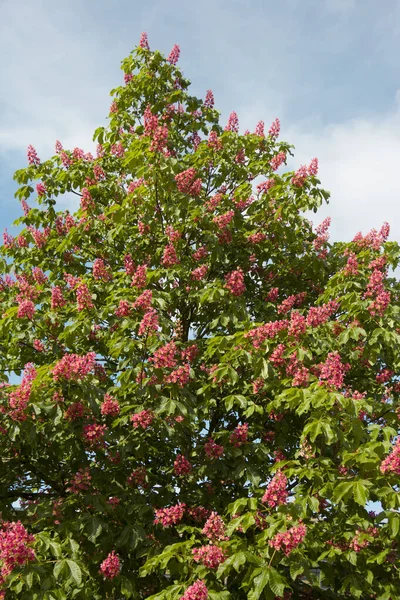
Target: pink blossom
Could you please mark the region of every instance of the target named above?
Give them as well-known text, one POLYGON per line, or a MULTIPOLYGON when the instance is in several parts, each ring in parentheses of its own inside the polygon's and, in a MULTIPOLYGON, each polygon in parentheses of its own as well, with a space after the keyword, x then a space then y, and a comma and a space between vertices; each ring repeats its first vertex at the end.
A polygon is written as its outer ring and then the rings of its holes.
POLYGON ((32 145, 29 145, 27 149, 27 154, 28 162, 30 165, 34 165, 38 166, 40 164, 40 160, 35 149, 32 145))
POLYGON ((173 368, 176 366, 177 362, 175 358, 177 351, 176 345, 174 341, 171 341, 154 352, 153 356, 148 361, 153 363, 155 368, 161 369, 166 368, 173 368))
POLYGON ((311 176, 316 176, 318 172, 318 160, 317 158, 313 158, 310 163, 308 167, 308 175, 311 176))
POLYGON ((213 108, 214 106, 214 96, 212 90, 207 90, 205 99, 204 104, 206 107, 207 108, 213 108))
POLYGON ((202 281, 206 277, 209 267, 209 266, 205 264, 198 267, 191 272, 191 278, 197 281, 202 281))
POLYGON ((140 289, 144 288, 146 286, 147 274, 147 266, 144 264, 140 265, 138 265, 133 275, 132 280, 131 286, 140 289))
POLYGON ((269 545, 276 550, 284 552, 287 557, 303 540, 306 534, 306 525, 301 524, 296 527, 293 527, 288 530, 284 532, 277 533, 272 540, 269 541, 269 545))
POLYGON ((226 556, 224 552, 220 547, 210 544, 192 550, 194 561, 200 563, 208 568, 215 569, 226 560, 226 556))
POLYGON ((238 425, 230 435, 230 442, 233 446, 238 447, 239 447, 247 443, 248 429, 249 425, 246 423, 242 425, 238 425))
POLYGON ((66 304, 66 301, 63 295, 61 287, 57 286, 56 286, 52 288, 51 293, 51 308, 54 309, 62 307, 66 304))
POLYGON ((264 121, 260 120, 256 125, 255 134, 256 135, 260 137, 265 137, 264 128, 264 121))
POLYGON ((278 335, 279 332, 287 328, 289 324, 287 320, 279 320, 265 323, 265 324, 255 328, 244 334, 244 338, 250 338, 254 347, 256 348, 260 348, 263 342, 267 339, 271 339, 278 335))
POLYGON ((246 291, 246 287, 244 281, 244 275, 242 269, 238 268, 237 270, 233 271, 225 276, 226 283, 225 286, 234 296, 240 296, 246 291))
POLYGON ((176 250, 172 243, 169 243, 164 249, 163 254, 162 261, 161 261, 164 267, 168 267, 173 266, 180 263, 178 262, 180 262, 178 257, 176 253, 176 250))
POLYGON ((287 489, 287 478, 282 471, 278 470, 270 482, 264 493, 262 498, 262 502, 272 508, 277 506, 286 504, 288 495, 287 489))
POLYGON ((1 576, 0 580, 8 575, 16 568, 18 568, 30 561, 35 560, 35 554, 33 550, 29 545, 35 541, 35 537, 27 532, 25 528, 20 521, 14 522, 9 522, 5 521, 1 524, 0 535, 0 548, 1 576))
POLYGON ((140 487, 146 487, 147 472, 145 468, 143 467, 139 467, 136 469, 134 469, 128 478, 127 482, 131 485, 134 484, 140 487))
POLYGON ((45 348, 43 343, 41 340, 37 339, 35 339, 33 343, 33 347, 38 351, 40 352, 44 351, 45 348))
POLYGON ((194 260, 199 261, 206 257, 208 255, 208 251, 206 247, 204 246, 200 246, 193 254, 193 256, 194 260))
POLYGON ((310 307, 309 311, 307 315, 306 320, 307 326, 316 327, 328 321, 329 318, 338 310, 339 306, 339 302, 332 300, 325 304, 320 306, 314 307, 310 307))
POLYGON ((69 482, 69 486, 66 490, 67 492, 71 492, 75 494, 89 490, 91 486, 91 481, 92 479, 89 468, 84 468, 86 469, 81 468, 69 482))
POLYGON ((302 165, 296 172, 294 176, 292 177, 291 182, 294 185, 298 187, 303 187, 306 180, 308 176, 308 170, 306 166, 302 165))
POLYGON ((96 355, 95 352, 90 352, 86 355, 68 354, 64 355, 62 359, 56 363, 52 372, 54 381, 57 381, 61 379, 71 380, 75 381, 81 379, 91 373, 95 367, 95 359, 96 355))
POLYGON ((134 428, 142 427, 142 429, 146 429, 151 426, 152 423, 155 418, 154 412, 150 410, 143 410, 138 413, 132 414, 131 421, 134 428))
POLYGON ((133 306, 134 309, 141 309, 146 311, 150 309, 151 308, 152 300, 152 291, 150 290, 146 290, 134 301, 133 306))
POLYGON ((139 46, 140 47, 144 49, 148 50, 150 49, 149 47, 148 36, 146 32, 142 32, 140 37, 139 46))
POLYGON ((159 326, 158 317, 157 313, 155 309, 149 309, 144 315, 140 323, 138 333, 139 336, 152 334, 150 332, 157 332, 159 326))
POLYGON ((22 300, 19 305, 18 308, 17 314, 17 318, 27 318, 32 321, 35 311, 35 307, 34 303, 30 300, 22 300))
POLYGON ((174 462, 174 471, 175 475, 179 476, 183 476, 188 475, 190 474, 192 470, 192 466, 190 462, 186 459, 186 457, 181 454, 178 454, 174 462))
POLYGON ((276 138, 279 136, 280 130, 280 122, 278 118, 276 118, 273 123, 272 123, 268 132, 271 137, 276 138))
POLYGON ((116 555, 114 549, 100 565, 100 572, 105 578, 109 579, 113 579, 119 574, 121 566, 119 557, 116 555))
POLYGON ((40 183, 36 185, 36 189, 39 196, 39 197, 43 197, 46 193, 46 186, 44 183, 40 183))
POLYGON ((400 475, 400 437, 398 437, 395 443, 391 452, 382 462, 380 468, 381 473, 388 473, 392 472, 396 475, 400 475))
POLYGON ((212 541, 225 541, 229 539, 226 535, 225 525, 222 519, 216 512, 212 512, 205 524, 201 532, 212 541))
POLYGON ((94 306, 91 293, 88 287, 84 282, 78 285, 76 290, 77 310, 80 312, 86 309, 89 310, 93 308, 94 306))
POLYGON ((208 596, 208 590, 204 581, 202 580, 197 580, 195 583, 187 588, 184 594, 179 600, 207 600, 208 596))
POLYGON ((269 179, 257 185, 257 192, 258 194, 262 193, 266 193, 276 184, 275 179, 269 179))
POLYGON ((214 148, 212 149, 218 150, 222 149, 222 142, 218 136, 217 132, 213 130, 212 130, 209 135, 208 141, 207 144, 209 148, 214 148))
POLYGON ((182 519, 185 513, 186 508, 186 504, 182 503, 170 507, 158 509, 155 510, 155 515, 154 524, 161 524, 165 528, 178 524, 182 519))
POLYGON ((86 443, 91 447, 96 448, 103 447, 105 444, 104 437, 107 430, 106 425, 101 425, 96 423, 92 423, 84 426, 83 431, 83 436, 86 443))
POLYGON ((176 44, 175 44, 172 49, 167 59, 167 61, 171 63, 172 65, 176 65, 179 59, 180 53, 180 49, 178 45, 176 44))
POLYGON ((210 459, 215 459, 219 458, 223 455, 224 451, 224 447, 222 445, 218 445, 212 438, 209 438, 209 439, 205 444, 204 448, 206 456, 210 459))
POLYGON ((342 363, 340 355, 338 352, 330 352, 325 362, 320 364, 319 384, 323 386, 324 382, 327 386, 340 390, 343 386, 343 384, 345 373, 350 369, 350 365, 342 363))
POLYGON ((115 315, 122 318, 122 317, 126 317, 130 315, 132 306, 131 303, 125 300, 120 300, 119 304, 116 310, 115 311, 115 315))
POLYGON ((165 383, 175 383, 181 388, 185 386, 189 382, 190 378, 190 364, 184 364, 186 365, 179 366, 166 377, 165 378, 165 383))
POLYGON ((271 159, 270 164, 272 170, 275 171, 285 162, 286 158, 286 153, 282 151, 281 151, 271 159))
POLYGON ((235 211, 231 210, 221 215, 217 216, 213 218, 213 222, 218 226, 218 228, 222 230, 226 228, 232 220, 234 216, 234 212, 235 211))
POLYGON ((93 275, 94 279, 98 280, 109 281, 112 279, 112 275, 106 266, 103 259, 97 258, 96 258, 93 263, 93 275))
POLYGON ((234 111, 230 113, 229 117, 228 122, 225 128, 225 131, 231 131, 235 133, 239 133, 239 122, 237 114, 234 111))
POLYGON ((190 168, 174 176, 177 184, 178 190, 183 193, 195 197, 200 195, 202 183, 201 179, 197 177, 196 169, 190 168))
POLYGON ((109 394, 107 392, 104 397, 104 400, 101 406, 101 414, 106 416, 107 415, 115 417, 119 414, 120 410, 119 402, 109 394))

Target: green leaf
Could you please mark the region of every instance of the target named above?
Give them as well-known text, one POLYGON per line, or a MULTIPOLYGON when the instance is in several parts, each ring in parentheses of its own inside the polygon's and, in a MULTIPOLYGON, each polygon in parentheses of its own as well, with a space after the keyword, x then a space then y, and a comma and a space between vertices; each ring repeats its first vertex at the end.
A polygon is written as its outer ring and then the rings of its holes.
POLYGON ((72 578, 78 586, 80 586, 82 582, 82 573, 80 568, 76 562, 70 559, 66 559, 66 562, 69 568, 70 572, 72 578))
POLYGON ((269 585, 271 589, 275 595, 280 597, 283 595, 286 584, 286 579, 282 577, 278 571, 270 566, 269 575, 269 585))
POLYGON ((269 571, 266 566, 259 575, 254 578, 253 582, 253 586, 248 595, 248 600, 258 600, 262 593, 269 580, 269 571))
POLYGON ((368 489, 364 484, 364 483, 360 481, 356 481, 353 486, 353 493, 354 499, 356 502, 362 506, 365 506, 367 502, 369 495, 368 489))

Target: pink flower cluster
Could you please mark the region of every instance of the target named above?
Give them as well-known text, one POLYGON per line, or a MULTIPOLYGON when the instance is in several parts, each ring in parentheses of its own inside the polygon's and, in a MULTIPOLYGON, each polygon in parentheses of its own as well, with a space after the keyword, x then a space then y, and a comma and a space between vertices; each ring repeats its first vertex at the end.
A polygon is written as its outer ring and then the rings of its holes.
POLYGON ((51 308, 54 309, 63 307, 66 303, 62 290, 60 286, 54 286, 51 291, 51 308))
POLYGON ((108 579, 112 579, 116 577, 119 573, 121 568, 119 556, 113 550, 100 565, 100 572, 104 577, 108 579))
POLYGON ((138 333, 139 336, 148 335, 152 332, 157 332, 159 325, 158 317, 157 313, 155 309, 149 309, 144 315, 140 323, 138 333))
POLYGON ((213 148, 217 151, 221 149, 222 149, 222 142, 218 136, 217 132, 213 130, 212 130, 209 135, 208 141, 207 144, 209 148, 213 148))
POLYGON ((70 481, 67 490, 68 491, 76 494, 82 491, 86 491, 90 489, 92 479, 89 468, 84 468, 86 469, 81 468, 70 481))
POLYGON ((329 353, 325 362, 320 364, 319 384, 323 386, 324 382, 328 387, 334 388, 340 390, 343 386, 344 377, 346 373, 350 368, 350 364, 342 364, 339 352, 332 352, 329 353))
POLYGON ((93 276, 95 280, 109 281, 112 279, 112 275, 106 266, 103 259, 98 258, 94 260, 93 265, 93 276))
POLYGON ((131 286, 140 289, 144 288, 146 286, 147 272, 147 268, 146 264, 143 264, 138 266, 133 274, 131 286))
POLYGON ((250 338, 254 347, 259 349, 265 340, 274 338, 279 332, 288 327, 288 320, 279 320, 277 321, 272 321, 251 330, 244 335, 245 338, 250 338))
POLYGON ((258 137, 265 137, 264 126, 264 121, 261 120, 257 123, 254 134, 255 133, 258 137))
POLYGON ((179 600, 207 600, 208 596, 208 590, 203 580, 197 580, 195 583, 187 588, 184 594, 179 600))
POLYGON ((191 278, 195 280, 196 281, 202 281, 206 277, 209 267, 208 265, 204 264, 194 269, 191 273, 191 278))
POLYGON ((35 148, 31 145, 29 145, 27 149, 27 152, 28 164, 37 166, 40 164, 40 160, 38 156, 35 148))
POLYGON ((77 308, 78 312, 80 312, 86 309, 89 310, 93 308, 94 306, 91 293, 88 287, 85 283, 80 283, 77 288, 76 291, 77 308))
POLYGON ((280 122, 278 118, 276 118, 273 123, 272 123, 268 132, 271 137, 276 138, 279 136, 280 130, 280 122))
POLYGON ((139 467, 135 469, 134 469, 128 478, 127 481, 130 485, 134 484, 141 487, 146 487, 146 483, 147 473, 146 469, 143 467, 139 467))
POLYGON ((286 158, 286 153, 282 151, 281 151, 271 159, 270 164, 272 170, 275 171, 285 162, 286 158))
POLYGON ((226 530, 225 525, 221 517, 214 510, 208 518, 201 532, 212 541, 225 541, 229 539, 226 535, 226 530))
POLYGON ((168 62, 173 65, 176 65, 179 59, 180 53, 180 49, 178 45, 176 44, 175 44, 172 49, 167 59, 168 62))
POLYGON ((226 280, 225 287, 235 296, 240 296, 246 291, 246 287, 244 281, 244 274, 241 268, 238 269, 229 273, 225 277, 225 282, 226 280))
POLYGON ((389 235, 390 231, 390 225, 386 222, 385 222, 379 232, 373 229, 364 237, 361 232, 358 232, 352 241, 358 246, 362 248, 370 248, 374 250, 378 250, 381 246, 387 239, 389 235))
POLYGON ((104 397, 104 400, 101 406, 101 414, 105 416, 108 415, 113 417, 118 415, 120 411, 120 408, 118 400, 117 400, 110 395, 111 394, 106 393, 104 397))
POLYGON ((286 504, 288 495, 287 489, 287 478, 282 471, 278 470, 270 482, 262 498, 262 502, 272 508, 277 506, 286 504))
POLYGON ((323 305, 316 307, 310 307, 309 311, 307 315, 306 320, 307 326, 316 327, 328 321, 329 318, 338 310, 339 306, 339 302, 335 300, 332 300, 327 303, 323 305))
POLYGON ((174 176, 177 184, 178 190, 183 193, 195 197, 200 195, 202 183, 201 179, 197 177, 196 168, 190 168, 174 176))
POLYGON ((176 366, 177 362, 175 358, 177 351, 176 345, 174 341, 171 341, 155 351, 152 357, 150 357, 149 362, 152 362, 155 368, 161 369, 166 368, 173 368, 176 366))
POLYGON ((224 230, 230 223, 232 220, 234 216, 234 212, 235 211, 231 210, 221 215, 217 216, 213 218, 213 221, 217 226, 220 230, 224 230))
POLYGON ((377 315, 382 316, 390 303, 391 297, 390 292, 386 291, 384 287, 384 280, 385 274, 381 271, 377 269, 374 269, 370 277, 364 297, 374 297, 368 308, 369 312, 373 316, 377 315))
POLYGON ((180 263, 179 259, 177 255, 176 250, 172 243, 171 243, 166 246, 165 247, 163 253, 162 261, 161 261, 164 267, 170 267, 180 263))
POLYGON ((10 574, 14 569, 23 565, 35 559, 35 554, 33 550, 29 545, 35 541, 34 536, 28 533, 20 521, 15 522, 3 522, 0 531, 0 554, 1 568, 0 573, 1 575, 0 580, 10 574))
POLYGON ((392 451, 382 462, 379 470, 383 473, 391 472, 397 475, 400 475, 400 437, 398 437, 393 447, 392 451))
POLYGON ((55 365, 52 372, 54 381, 58 381, 59 379, 74 380, 78 380, 86 376, 94 370, 95 366, 95 359, 96 355, 95 352, 90 352, 85 355, 67 354, 55 365))
POLYGON ((273 179, 269 179, 257 185, 257 194, 266 193, 275 185, 275 180, 273 179))
POLYGON ((120 300, 118 307, 115 310, 115 315, 120 318, 129 316, 131 314, 131 310, 132 306, 130 302, 126 300, 120 300))
POLYGON ((190 364, 184 364, 186 365, 179 366, 166 377, 165 378, 165 383, 175 383, 181 388, 185 386, 190 380, 190 364))
POLYGON ((194 561, 200 563, 208 568, 215 569, 226 560, 226 556, 223 550, 219 547, 215 545, 210 544, 208 545, 202 546, 199 548, 195 548, 192 550, 194 561))
POLYGON ((230 113, 228 120, 228 122, 225 128, 225 131, 230 131, 236 133, 240 132, 239 131, 239 122, 237 113, 233 111, 233 112, 230 113))
POLYGON ((331 223, 331 219, 332 218, 328 217, 323 220, 321 224, 316 228, 316 233, 317 237, 313 240, 313 246, 316 251, 319 252, 323 246, 328 242, 329 236, 328 230, 331 223))
POLYGON ((205 107, 209 108, 213 108, 214 106, 214 96, 212 90, 207 90, 206 95, 204 102, 205 107))
POLYGON ((181 454, 178 454, 174 462, 174 471, 175 475, 180 476, 184 476, 190 474, 192 470, 192 466, 190 462, 186 459, 186 457, 181 454))
POLYGON ((18 308, 17 314, 17 318, 27 318, 32 321, 35 311, 35 307, 34 303, 30 300, 25 299, 20 302, 18 308))
POLYGON ((269 545, 278 551, 283 551, 287 557, 301 542, 302 542, 306 534, 307 530, 305 525, 301 524, 284 532, 281 532, 275 535, 273 539, 269 541, 269 545))
POLYGON ((9 405, 11 409, 10 417, 14 420, 21 421, 25 420, 26 416, 24 412, 28 405, 32 389, 32 383, 36 377, 37 373, 32 363, 27 363, 25 366, 21 383, 15 390, 10 393, 9 400, 9 405))
POLYGON ((182 519, 185 513, 186 507, 187 506, 183 503, 173 506, 155 510, 155 515, 154 524, 161 524, 165 528, 178 524, 182 519))
POLYGON ((104 437, 107 430, 106 425, 101 425, 96 423, 92 423, 84 426, 83 431, 83 436, 85 441, 90 447, 95 448, 103 447, 105 444, 104 437))
POLYGON ((133 423, 133 427, 136 428, 140 427, 143 429, 147 429, 152 423, 155 418, 155 415, 153 411, 146 409, 134 414, 131 418, 131 422, 133 423))
POLYGON ((209 438, 207 442, 205 444, 204 448, 206 456, 211 459, 215 459, 219 458, 223 455, 224 451, 224 447, 223 446, 218 444, 211 438, 209 438))
POLYGON ((236 447, 239 447, 247 443, 248 431, 249 425, 246 423, 242 425, 238 425, 230 435, 229 439, 231 444, 236 447))
POLYGON ((148 50, 150 49, 149 47, 148 36, 146 32, 142 32, 140 37, 139 46, 140 48, 148 50))
POLYGON ((134 309, 141 309, 145 311, 148 311, 151 307, 153 297, 152 292, 151 290, 146 290, 134 301, 133 306, 134 309))

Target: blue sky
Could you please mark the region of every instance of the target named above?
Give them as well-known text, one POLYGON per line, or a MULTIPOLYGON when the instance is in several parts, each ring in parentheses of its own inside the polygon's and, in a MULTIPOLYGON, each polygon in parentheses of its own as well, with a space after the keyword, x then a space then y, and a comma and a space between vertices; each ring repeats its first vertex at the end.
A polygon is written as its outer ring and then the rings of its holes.
MULTIPOLYGON (((110 102, 109 90, 121 81, 120 62, 137 43, 142 31, 148 31, 151 47, 168 53, 175 42, 181 46, 180 66, 193 83, 193 92, 201 96, 211 87, 224 120, 233 109, 238 112, 242 130, 253 128, 260 118, 268 124, 277 116, 282 120, 282 138, 296 146, 295 167, 317 156, 320 161, 320 175, 325 188, 332 192, 331 204, 315 220, 332 215, 332 238, 349 239, 361 228, 364 232, 386 220, 392 224, 391 239, 400 240, 400 26, 400 0, 259 0, 148 0, 141 2, 134 0, 68 0, 1 0, 0 10, 0 229, 8 227, 19 214, 19 206, 14 197, 13 172, 26 164, 26 146, 32 142, 43 159, 53 152, 55 139, 59 139, 68 149, 78 145, 90 151, 92 131, 105 120, 110 102)), ((65 198, 63 208, 71 204, 71 198, 65 198)))

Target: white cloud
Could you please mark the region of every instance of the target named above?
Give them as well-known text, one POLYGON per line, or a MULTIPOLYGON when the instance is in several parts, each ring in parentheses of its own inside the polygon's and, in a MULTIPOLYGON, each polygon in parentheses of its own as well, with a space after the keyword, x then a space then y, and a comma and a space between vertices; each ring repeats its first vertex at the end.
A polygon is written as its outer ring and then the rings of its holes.
POLYGON ((360 229, 365 233, 372 228, 379 228, 385 220, 391 224, 391 240, 400 240, 400 178, 398 168, 400 153, 400 111, 398 106, 392 113, 367 119, 356 119, 345 123, 327 126, 313 131, 311 127, 307 133, 304 129, 289 126, 284 129, 283 136, 296 146, 295 153, 296 165, 306 164, 315 156, 319 157, 320 165, 319 175, 323 186, 331 192, 330 204, 321 210, 320 217, 330 215, 332 219, 331 231, 333 239, 350 240, 360 229))

